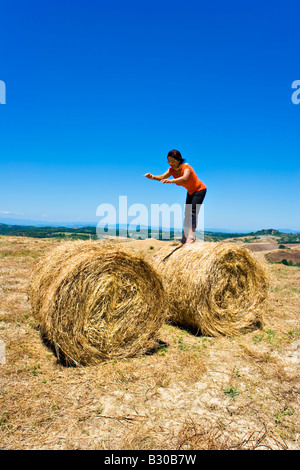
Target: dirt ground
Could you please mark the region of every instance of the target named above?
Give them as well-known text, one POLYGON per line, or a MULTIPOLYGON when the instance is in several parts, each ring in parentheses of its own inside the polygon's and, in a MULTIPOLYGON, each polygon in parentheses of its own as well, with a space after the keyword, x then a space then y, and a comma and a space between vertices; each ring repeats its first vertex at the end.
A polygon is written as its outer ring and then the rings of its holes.
MULTIPOLYGON (((64 367, 42 341, 27 297, 29 277, 35 261, 61 242, 54 239, 34 239, 18 237, 0 237, 0 342, 2 354, 0 358, 0 449, 102 450, 139 450, 244 449, 299 450, 299 357, 300 345, 299 328, 300 268, 268 263, 263 251, 253 253, 266 267, 270 277, 269 299, 262 328, 234 338, 197 336, 172 325, 164 325, 158 335, 161 345, 154 353, 134 358, 107 362, 93 367, 64 367)), ((166 242, 145 240, 138 242, 128 242, 128 246, 153 252, 166 242)))
POLYGON ((292 262, 293 264, 300 263, 300 249, 298 248, 291 248, 293 249, 286 250, 282 249, 280 250, 276 250, 272 252, 268 253, 267 258, 269 261, 274 262, 279 262, 285 259, 292 262))

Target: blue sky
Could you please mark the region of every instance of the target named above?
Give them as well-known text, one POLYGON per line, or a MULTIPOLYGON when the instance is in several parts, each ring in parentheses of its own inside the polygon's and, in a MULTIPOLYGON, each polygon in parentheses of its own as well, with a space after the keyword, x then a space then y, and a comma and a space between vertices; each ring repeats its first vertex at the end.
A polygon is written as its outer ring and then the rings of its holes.
POLYGON ((0 61, 0 79, 6 84, 6 105, 0 105, 0 222, 8 218, 51 221, 97 221, 96 210, 100 204, 111 203, 118 207, 119 195, 127 196, 129 204, 184 204, 186 193, 183 188, 151 181, 143 177, 144 173, 162 174, 167 168, 167 152, 177 148, 208 188, 205 204, 205 228, 219 227, 231 230, 258 230, 262 228, 286 228, 300 230, 299 205, 300 106, 292 103, 292 81, 300 79, 299 0, 269 1, 144 1, 33 1, 1 0, 0 61))

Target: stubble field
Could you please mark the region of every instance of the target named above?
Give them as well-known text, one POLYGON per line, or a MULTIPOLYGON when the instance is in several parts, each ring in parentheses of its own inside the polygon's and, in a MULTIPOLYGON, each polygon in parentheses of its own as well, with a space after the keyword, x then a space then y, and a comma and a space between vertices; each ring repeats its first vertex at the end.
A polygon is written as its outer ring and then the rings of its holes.
MULTIPOLYGON (((299 357, 300 345, 299 328, 300 268, 268 263, 263 251, 252 253, 267 269, 270 279, 269 298, 262 328, 234 338, 199 336, 169 324, 164 325, 159 333, 157 349, 146 355, 85 367, 67 367, 59 363, 53 352, 43 343, 27 297, 27 290, 31 271, 37 259, 62 242, 54 239, 37 239, 18 237, 0 237, 0 341, 5 349, 5 360, 0 361, 0 449, 50 449, 131 450, 154 449, 176 450, 207 449, 299 449, 299 357)), ((155 253, 164 242, 146 241, 130 242, 133 249, 143 249, 155 253)))

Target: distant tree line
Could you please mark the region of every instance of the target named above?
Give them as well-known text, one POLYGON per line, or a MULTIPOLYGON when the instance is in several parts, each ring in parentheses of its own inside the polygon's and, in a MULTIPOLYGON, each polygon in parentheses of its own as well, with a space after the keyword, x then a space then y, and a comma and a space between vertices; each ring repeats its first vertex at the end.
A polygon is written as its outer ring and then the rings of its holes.
MULTIPOLYGON (((96 227, 90 226, 74 228, 66 227, 54 227, 48 226, 42 227, 14 225, 0 224, 0 235, 19 236, 38 238, 80 239, 84 240, 91 239, 98 239, 96 227)), ((211 232, 210 231, 204 232, 204 240, 210 242, 217 242, 225 239, 252 236, 255 240, 260 235, 273 235, 277 237, 279 243, 300 243, 300 234, 286 234, 273 229, 256 231, 247 234, 237 233, 211 232)), ((103 236, 108 236, 117 235, 135 239, 156 238, 166 240, 174 240, 181 237, 181 231, 176 232, 171 228, 169 238, 165 238, 166 232, 160 229, 156 230, 149 228, 134 232, 119 228, 115 229, 111 228, 107 228, 104 232, 103 236)), ((245 242, 250 240, 244 239, 245 242)))

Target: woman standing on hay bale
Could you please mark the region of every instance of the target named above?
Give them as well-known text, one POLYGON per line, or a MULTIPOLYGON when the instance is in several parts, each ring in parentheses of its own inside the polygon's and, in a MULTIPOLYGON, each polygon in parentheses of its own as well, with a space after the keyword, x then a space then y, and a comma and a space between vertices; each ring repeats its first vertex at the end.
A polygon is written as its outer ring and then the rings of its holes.
POLYGON ((205 197, 207 189, 205 184, 198 178, 193 168, 189 164, 185 163, 183 158, 178 150, 171 150, 168 154, 167 158, 170 166, 168 170, 162 175, 153 175, 147 172, 144 176, 150 179, 160 181, 163 183, 174 183, 187 189, 187 193, 185 209, 184 232, 181 242, 183 244, 191 243, 195 242, 195 237, 194 233, 196 229, 199 211, 205 197), (167 179, 172 175, 174 179, 167 179))

